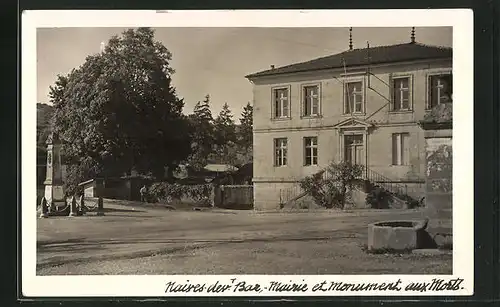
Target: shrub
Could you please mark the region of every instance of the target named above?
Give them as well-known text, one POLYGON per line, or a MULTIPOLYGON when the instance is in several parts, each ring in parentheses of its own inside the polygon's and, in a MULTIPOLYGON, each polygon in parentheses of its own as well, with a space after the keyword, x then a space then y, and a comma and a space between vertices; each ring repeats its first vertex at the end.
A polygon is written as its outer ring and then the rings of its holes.
POLYGON ((165 202, 169 203, 173 200, 180 201, 183 197, 192 199, 194 202, 202 204, 210 204, 211 184, 189 185, 183 185, 176 183, 173 184, 165 182, 161 182, 152 184, 148 191, 148 193, 152 199, 156 202, 165 202))
POLYGON ((357 180, 362 173, 362 166, 352 164, 345 162, 335 163, 333 162, 323 171, 303 179, 300 183, 301 188, 312 197, 317 205, 328 208, 337 208, 344 209, 346 201, 348 195, 347 192, 352 189, 357 180))

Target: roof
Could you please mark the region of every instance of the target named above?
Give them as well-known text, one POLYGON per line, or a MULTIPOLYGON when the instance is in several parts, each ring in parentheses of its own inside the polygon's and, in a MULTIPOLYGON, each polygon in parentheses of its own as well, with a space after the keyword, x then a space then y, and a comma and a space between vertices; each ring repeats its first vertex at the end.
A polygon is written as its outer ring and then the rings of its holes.
POLYGON ((233 166, 224 164, 207 164, 203 169, 212 172, 224 172, 233 171, 237 170, 237 168, 233 166))
POLYGON ((404 62, 418 60, 444 59, 452 57, 452 48, 448 47, 433 46, 417 43, 407 43, 401 44, 349 50, 340 53, 303 62, 267 70, 247 75, 246 78, 250 78, 300 72, 329 69, 342 68, 344 59, 347 67, 363 66, 369 64, 378 64, 404 62), (371 59, 368 63, 368 55, 371 59))

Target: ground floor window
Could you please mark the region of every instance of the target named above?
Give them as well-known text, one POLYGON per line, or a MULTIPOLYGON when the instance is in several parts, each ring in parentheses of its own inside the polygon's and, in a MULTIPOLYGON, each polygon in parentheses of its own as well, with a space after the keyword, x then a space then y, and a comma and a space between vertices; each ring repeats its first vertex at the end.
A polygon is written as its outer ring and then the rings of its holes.
POLYGON ((285 166, 287 163, 287 139, 285 138, 276 138, 278 139, 274 139, 274 151, 275 155, 274 159, 275 163, 275 166, 285 166))
POLYGON ((317 165, 318 163, 318 144, 317 137, 305 137, 304 140, 304 165, 308 166, 311 165, 317 165))
POLYGON ((392 165, 409 165, 409 133, 396 133, 392 135, 392 165))

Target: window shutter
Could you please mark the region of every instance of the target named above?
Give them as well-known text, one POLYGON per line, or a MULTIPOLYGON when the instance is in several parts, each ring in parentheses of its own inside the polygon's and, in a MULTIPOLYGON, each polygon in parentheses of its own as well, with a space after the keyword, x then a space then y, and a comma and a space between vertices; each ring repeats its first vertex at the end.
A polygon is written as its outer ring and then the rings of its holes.
POLYGON ((401 135, 402 154, 402 158, 401 165, 409 165, 410 159, 410 143, 409 145, 410 138, 408 133, 405 133, 401 135))
POLYGON ((395 102, 396 100, 394 96, 395 94, 395 81, 393 78, 392 72, 390 75, 389 73, 389 82, 390 86, 389 87, 389 98, 390 96, 389 110, 391 111, 395 110, 395 102))
POLYGON ((398 143, 398 139, 397 134, 393 134, 392 137, 392 163, 393 165, 397 165, 398 163, 398 148, 399 144, 398 143))
POLYGON ((282 114, 283 117, 288 117, 289 115, 289 103, 288 99, 284 99, 282 103, 283 103, 283 107, 282 114))
POLYGON ((274 117, 276 118, 280 117, 280 107, 279 92, 280 91, 276 90, 274 92, 274 117))
POLYGON ((307 116, 310 115, 310 91, 308 87, 304 87, 303 92, 303 99, 302 108, 303 108, 302 112, 303 116, 307 116))

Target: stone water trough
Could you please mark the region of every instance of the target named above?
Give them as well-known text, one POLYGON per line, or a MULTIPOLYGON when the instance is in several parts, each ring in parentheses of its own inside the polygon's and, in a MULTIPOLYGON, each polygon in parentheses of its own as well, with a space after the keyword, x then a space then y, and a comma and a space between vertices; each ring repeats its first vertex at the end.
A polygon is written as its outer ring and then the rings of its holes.
POLYGON ((428 223, 427 219, 423 221, 386 221, 378 222, 368 225, 368 251, 383 250, 397 250, 395 251, 412 250, 422 248, 429 248, 430 237, 429 236, 425 229, 428 223))

